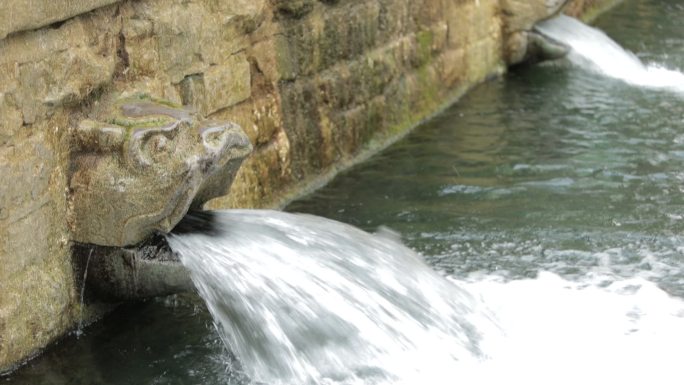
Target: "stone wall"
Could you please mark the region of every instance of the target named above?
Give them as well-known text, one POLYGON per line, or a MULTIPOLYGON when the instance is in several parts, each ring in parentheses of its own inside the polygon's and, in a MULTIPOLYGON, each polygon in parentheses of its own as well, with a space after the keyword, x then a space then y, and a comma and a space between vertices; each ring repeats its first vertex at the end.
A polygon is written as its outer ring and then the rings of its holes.
POLYGON ((565 14, 578 18, 586 22, 590 22, 602 13, 619 3, 623 0, 571 0, 564 10, 565 14))
POLYGON ((79 121, 91 114, 101 100, 112 95, 131 95, 141 92, 176 103, 192 105, 203 117, 236 121, 247 132, 256 150, 240 170, 228 196, 210 202, 209 207, 274 207, 331 177, 335 172, 394 139, 480 82, 505 71, 506 64, 518 60, 525 49, 524 31, 537 20, 548 16, 560 2, 501 0, 61 0, 19 0, 0 3, 0 175, 4 181, 0 186, 0 372, 10 369, 70 330, 82 315, 71 260, 67 174, 68 137, 79 121))

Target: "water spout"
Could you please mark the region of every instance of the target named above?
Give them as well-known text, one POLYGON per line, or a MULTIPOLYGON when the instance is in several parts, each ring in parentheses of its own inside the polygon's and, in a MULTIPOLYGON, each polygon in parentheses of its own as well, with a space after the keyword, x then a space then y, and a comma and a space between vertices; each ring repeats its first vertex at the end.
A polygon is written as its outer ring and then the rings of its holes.
POLYGON ((122 248, 80 244, 74 246, 74 260, 77 271, 81 271, 84 278, 83 287, 88 293, 87 298, 93 298, 101 301, 114 302, 142 299, 152 297, 190 291, 194 288, 188 272, 178 259, 178 255, 170 249, 164 237, 157 235, 134 247, 122 248), (84 277, 88 277, 87 283, 84 277))
POLYGON ((665 68, 657 64, 645 64, 633 53, 626 50, 600 30, 589 26, 574 18, 562 14, 554 18, 540 22, 534 27, 535 31, 544 36, 570 48, 567 58, 572 64, 634 85, 655 88, 669 89, 679 92, 684 92, 684 73, 679 71, 665 68))

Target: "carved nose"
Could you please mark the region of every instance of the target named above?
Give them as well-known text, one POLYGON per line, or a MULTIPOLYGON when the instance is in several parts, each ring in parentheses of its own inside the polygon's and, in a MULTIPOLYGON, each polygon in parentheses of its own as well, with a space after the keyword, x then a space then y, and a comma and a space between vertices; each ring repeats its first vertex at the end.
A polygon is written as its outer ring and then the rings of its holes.
POLYGON ((210 123, 206 124, 200 128, 200 133, 203 144, 208 153, 213 154, 221 153, 233 149, 237 150, 240 154, 251 151, 251 143, 240 127, 233 123, 218 122, 220 123, 210 123))
POLYGON ((192 202, 193 207, 200 207, 209 200, 226 194, 242 161, 249 155, 252 150, 251 142, 240 126, 236 124, 227 122, 215 123, 205 122, 199 129, 202 144, 206 153, 199 159, 200 169, 203 174, 204 178, 192 202))

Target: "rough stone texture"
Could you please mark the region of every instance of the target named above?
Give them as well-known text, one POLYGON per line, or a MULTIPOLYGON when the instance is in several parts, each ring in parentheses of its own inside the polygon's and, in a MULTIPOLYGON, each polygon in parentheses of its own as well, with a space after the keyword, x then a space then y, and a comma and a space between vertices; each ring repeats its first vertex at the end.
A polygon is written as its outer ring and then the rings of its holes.
POLYGON ((603 12, 613 6, 622 1, 623 0, 573 0, 565 7, 564 12, 565 14, 582 19, 586 22, 590 21, 603 12))
POLYGON ((71 269, 68 260, 68 237, 64 219, 66 210, 63 192, 63 171, 51 137, 56 127, 43 123, 35 133, 21 130, 0 148, 0 170, 4 183, 0 184, 0 199, 2 203, 0 210, 0 368, 5 369, 31 355, 72 326, 77 314, 78 305, 71 269))
MULTIPOLYGON (((78 295, 80 288, 71 263, 71 245, 77 234, 67 220, 74 212, 67 204, 70 176, 80 168, 69 169, 73 147, 68 135, 112 97, 142 92, 157 98, 192 105, 206 119, 233 121, 243 127, 255 150, 239 170, 227 197, 208 202, 209 207, 262 207, 278 205, 332 176, 335 172, 394 139, 475 84, 500 73, 525 52, 525 29, 552 12, 554 1, 480 0, 136 0, 4 1, 0 8, 0 171, 5 183, 0 184, 0 372, 23 361, 71 328, 80 313, 78 295)), ((573 12, 585 9, 590 0, 574 0, 573 12)))
POLYGON ((183 103, 194 107, 205 116, 247 100, 251 95, 251 84, 250 65, 244 54, 237 54, 228 58, 224 64, 210 66, 204 73, 185 77, 180 85, 183 103))
POLYGON ((184 292, 191 292, 195 290, 189 271, 182 264, 178 255, 171 250, 165 238, 159 234, 149 238, 142 244, 135 248, 125 248, 78 244, 74 245, 73 254, 74 266, 77 277, 87 277, 86 281, 78 280, 78 285, 85 285, 83 302, 89 305, 101 301, 112 302, 138 300, 184 292))
POLYGON ((9 33, 42 27, 52 23, 59 22, 86 12, 120 1, 121 0, 56 0, 46 1, 24 0, 12 0, 0 2, 0 39, 5 38, 9 33))
POLYGON ((5 105, 12 109, 11 114, 21 113, 23 125, 29 125, 46 120, 56 112, 80 103, 93 92, 111 83, 117 61, 116 48, 118 40, 118 32, 114 9, 102 9, 82 17, 69 20, 57 29, 50 28, 18 34, 0 41, 0 94, 4 95, 5 105))
POLYGON ((559 12, 569 0, 501 0, 505 29, 505 34, 506 38, 504 45, 506 60, 509 64, 517 64, 526 59, 528 40, 528 33, 535 22, 549 17, 559 12))
POLYGON ((223 121, 201 121, 187 109, 140 95, 97 106, 94 118, 82 120, 69 136, 69 222, 72 239, 78 242, 110 246, 126 246, 138 243, 156 231, 169 232, 186 214, 191 205, 200 206, 210 199, 225 193, 242 161, 251 151, 251 143, 240 127, 233 123, 223 121))

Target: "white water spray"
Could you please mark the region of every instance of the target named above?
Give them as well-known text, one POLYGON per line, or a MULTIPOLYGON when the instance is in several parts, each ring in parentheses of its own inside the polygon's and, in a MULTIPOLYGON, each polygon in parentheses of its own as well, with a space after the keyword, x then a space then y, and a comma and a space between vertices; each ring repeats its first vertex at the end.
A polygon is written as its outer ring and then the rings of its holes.
POLYGON ((581 282, 570 282, 550 273, 542 273, 535 279, 507 282, 484 276, 465 281, 442 277, 424 264, 420 257, 390 237, 369 234, 349 226, 323 218, 271 211, 239 210, 216 213, 213 232, 171 235, 169 241, 190 270, 200 295, 204 298, 224 341, 242 362, 245 371, 253 380, 270 384, 484 384, 594 384, 598 383, 641 384, 646 383, 681 384, 680 358, 684 353, 684 301, 671 297, 648 281, 638 278, 624 280, 605 275, 589 275, 581 282))
POLYGON ((571 50, 567 57, 573 64, 595 71, 607 76, 619 79, 631 84, 639 86, 669 89, 684 93, 684 73, 666 68, 657 64, 643 64, 637 56, 623 48, 600 30, 591 27, 574 18, 563 15, 559 16, 539 23, 534 27, 537 31, 554 40, 569 46, 571 50))
POLYGON ((197 289, 206 302, 223 339, 242 361, 246 373, 255 380, 269 384, 387 384, 452 383, 443 370, 459 362, 480 360, 479 334, 475 326, 484 331, 490 322, 474 298, 434 272, 415 253, 388 237, 369 234, 344 224, 308 215, 297 215, 274 211, 240 210, 220 212, 216 215, 215 234, 188 234, 170 237, 169 243, 190 270, 197 289))

